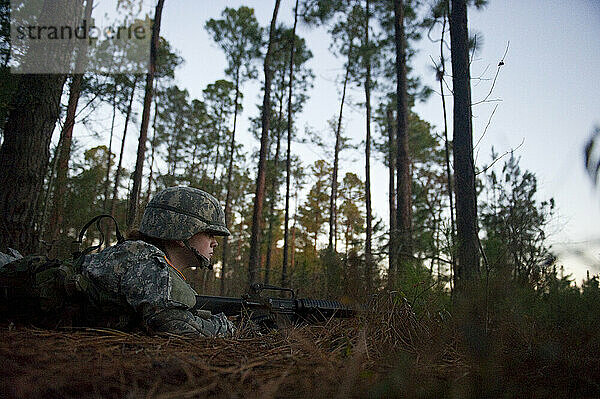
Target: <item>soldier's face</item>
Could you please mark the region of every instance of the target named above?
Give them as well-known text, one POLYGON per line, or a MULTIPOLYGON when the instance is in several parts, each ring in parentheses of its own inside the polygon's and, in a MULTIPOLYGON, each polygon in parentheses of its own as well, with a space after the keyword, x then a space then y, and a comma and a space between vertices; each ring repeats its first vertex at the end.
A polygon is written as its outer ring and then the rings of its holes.
POLYGON ((198 233, 189 239, 189 245, 196 249, 202 255, 209 259, 213 256, 214 252, 214 248, 217 247, 218 243, 214 235, 210 235, 205 233, 198 233))

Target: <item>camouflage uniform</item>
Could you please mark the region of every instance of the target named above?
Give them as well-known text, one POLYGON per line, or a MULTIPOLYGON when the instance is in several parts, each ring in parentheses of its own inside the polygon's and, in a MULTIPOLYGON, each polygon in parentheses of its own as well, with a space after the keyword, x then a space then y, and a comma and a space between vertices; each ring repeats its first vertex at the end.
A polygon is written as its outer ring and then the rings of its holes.
MULTIPOLYGON (((170 333, 193 336, 231 336, 234 331, 233 325, 224 314, 212 315, 206 311, 192 309, 196 303, 196 293, 184 280, 178 271, 168 263, 165 253, 155 246, 143 241, 123 241, 96 254, 86 256, 77 268, 67 264, 57 265, 37 261, 37 267, 13 263, 2 269, 2 262, 15 260, 16 254, 6 255, 0 254, 0 277, 5 274, 8 280, 17 276, 28 276, 34 279, 28 283, 32 287, 27 294, 31 297, 62 296, 68 301, 71 294, 83 293, 85 300, 84 323, 120 329, 126 329, 140 324, 148 331, 154 333, 170 333), (59 285, 64 289, 60 294, 56 289, 59 285), (43 283, 39 277, 45 277, 43 283)), ((222 209, 215 198, 202 190, 186 187, 172 187, 159 192, 146 207, 139 231, 147 236, 164 240, 183 241, 185 245, 196 257, 201 266, 210 267, 210 261, 188 244, 188 239, 200 232, 216 235, 229 235, 222 209)), ((64 298, 60 298, 60 304, 65 303, 64 298)), ((27 257, 19 262, 27 263, 27 257)), ((60 306, 51 306, 57 310, 60 306)))
POLYGON ((11 248, 7 248, 9 253, 6 253, 0 252, 0 267, 4 266, 6 264, 14 261, 23 257, 19 252, 11 248))
POLYGON ((92 256, 82 267, 82 274, 89 284, 84 288, 91 303, 98 310, 104 310, 101 323, 117 328, 125 328, 134 323, 141 322, 142 326, 152 333, 168 332, 182 335, 201 336, 230 336, 234 330, 232 323, 223 314, 215 315, 205 314, 193 310, 196 300, 196 293, 182 278, 176 270, 167 263, 164 253, 156 247, 143 241, 125 241, 92 256), (118 315, 118 319, 105 317, 111 315, 118 315))
POLYGON ((155 195, 146 207, 140 226, 140 232, 152 237, 167 240, 186 240, 197 233, 202 232, 219 236, 229 236, 230 232, 225 225, 225 216, 222 208, 215 197, 201 190, 189 187, 170 187, 155 195))

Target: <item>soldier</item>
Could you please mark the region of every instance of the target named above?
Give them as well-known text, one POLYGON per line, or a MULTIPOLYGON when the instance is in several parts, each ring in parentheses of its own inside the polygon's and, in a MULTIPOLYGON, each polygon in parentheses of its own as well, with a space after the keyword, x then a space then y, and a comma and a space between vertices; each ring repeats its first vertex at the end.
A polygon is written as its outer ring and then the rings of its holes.
MULTIPOLYGON (((133 232, 129 238, 96 254, 86 256, 79 267, 75 267, 72 274, 63 264, 55 274, 44 271, 44 275, 58 275, 67 292, 76 291, 83 294, 89 306, 85 310, 84 323, 120 329, 127 329, 140 325, 151 333, 170 333, 193 336, 230 336, 234 330, 233 325, 224 314, 212 315, 208 312, 195 310, 196 293, 185 280, 184 270, 188 267, 211 267, 210 259, 217 245, 216 236, 229 236, 222 208, 213 196, 199 189, 188 187, 172 187, 159 192, 147 205, 138 231, 133 232)), ((42 289, 35 292, 56 292, 56 278, 49 284, 41 285, 42 289)), ((18 264, 14 262, 6 266, 18 264)))

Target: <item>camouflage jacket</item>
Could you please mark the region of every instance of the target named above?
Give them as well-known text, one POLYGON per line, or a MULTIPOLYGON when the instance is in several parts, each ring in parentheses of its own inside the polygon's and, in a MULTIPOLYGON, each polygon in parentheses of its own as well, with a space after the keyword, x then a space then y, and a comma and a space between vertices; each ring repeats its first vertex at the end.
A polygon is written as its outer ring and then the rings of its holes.
POLYGON ((23 258, 23 256, 17 251, 11 248, 8 248, 8 253, 6 253, 0 252, 0 267, 4 266, 4 265, 19 259, 23 258))
POLYGON ((143 241, 125 241, 86 258, 81 269, 81 273, 87 282, 83 288, 94 308, 101 310, 106 314, 118 314, 121 323, 130 323, 132 319, 139 321, 145 329, 152 333, 162 332, 193 336, 230 336, 234 330, 233 324, 222 313, 217 315, 204 314, 193 310, 196 300, 196 293, 191 287, 167 261, 163 252, 156 247, 143 241))

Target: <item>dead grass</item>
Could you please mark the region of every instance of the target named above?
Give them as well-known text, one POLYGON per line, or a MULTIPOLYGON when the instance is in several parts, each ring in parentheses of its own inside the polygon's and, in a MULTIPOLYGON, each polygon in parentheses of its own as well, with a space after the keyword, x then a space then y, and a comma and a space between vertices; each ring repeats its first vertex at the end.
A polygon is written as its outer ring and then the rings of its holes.
POLYGON ((0 330, 0 351, 1 371, 0 396, 10 398, 51 397, 72 398, 127 398, 255 397, 259 398, 282 397, 361 397, 378 379, 378 372, 373 371, 376 359, 370 351, 365 329, 359 329, 356 320, 343 322, 332 320, 327 325, 290 328, 258 337, 240 336, 234 339, 192 339, 175 336, 157 337, 98 329, 88 329, 53 331, 24 327, 3 326, 0 330))
POLYGON ((151 336, 104 329, 75 329, 49 330, 4 324, 0 326, 0 397, 13 398, 191 398, 196 397, 261 398, 290 397, 335 398, 364 397, 396 364, 398 350, 414 354, 419 327, 408 307, 381 300, 374 304, 376 311, 351 320, 331 320, 324 324, 286 328, 261 336, 244 329, 233 339, 193 339, 176 336, 151 336))
POLYGON ((350 320, 331 320, 325 324, 285 328, 259 337, 249 330, 241 330, 236 337, 228 339, 193 339, 176 336, 152 336, 102 329, 75 329, 47 330, 30 327, 0 324, 0 398, 222 398, 387 398, 396 397, 419 398, 531 397, 564 396, 576 392, 575 397, 597 397, 599 361, 595 351, 574 352, 568 348, 548 347, 535 328, 509 322, 497 326, 486 338, 465 330, 469 323, 458 323, 448 314, 443 317, 429 315, 426 319, 419 320, 406 303, 385 295, 369 305, 372 311, 350 320))

